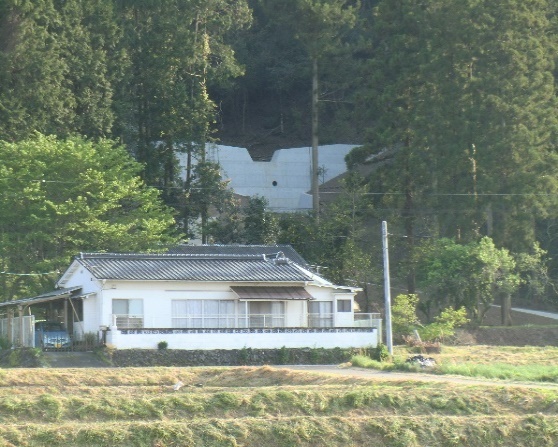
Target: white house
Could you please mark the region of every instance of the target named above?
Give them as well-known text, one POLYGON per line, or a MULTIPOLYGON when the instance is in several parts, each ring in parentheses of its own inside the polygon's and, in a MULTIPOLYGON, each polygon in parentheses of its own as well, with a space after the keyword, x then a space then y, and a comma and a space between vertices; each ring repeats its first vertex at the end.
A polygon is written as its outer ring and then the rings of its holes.
MULTIPOLYGON (((102 333, 108 343, 119 349, 138 348, 154 349, 162 340, 172 349, 223 349, 301 347, 343 348, 375 346, 378 342, 379 322, 378 315, 354 313, 354 299, 357 289, 335 285, 288 258, 283 251, 276 250, 282 247, 220 248, 199 246, 174 250, 172 254, 155 254, 81 253, 76 257, 57 283, 58 291, 32 298, 0 304, 0 306, 17 306, 21 316, 29 312, 21 308, 46 303, 56 303, 77 340, 87 333, 102 333)), ((297 253, 287 246, 284 251, 292 250, 294 259, 297 253)))

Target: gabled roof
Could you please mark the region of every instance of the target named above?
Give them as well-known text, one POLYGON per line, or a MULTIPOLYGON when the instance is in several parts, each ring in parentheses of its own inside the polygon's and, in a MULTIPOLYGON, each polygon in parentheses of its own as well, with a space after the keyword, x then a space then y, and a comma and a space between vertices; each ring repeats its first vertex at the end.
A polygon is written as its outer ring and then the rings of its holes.
MULTIPOLYGON (((119 280, 138 280, 143 281, 150 280, 157 281, 161 280, 206 281, 264 282, 306 282, 316 279, 312 274, 282 256, 271 259, 264 255, 184 254, 127 254, 105 253, 81 253, 74 261, 86 268, 96 279, 119 280)), ((58 283, 63 283, 64 276, 58 283)))
POLYGON ((278 245, 198 245, 181 244, 168 250, 168 254, 199 254, 242 255, 261 255, 272 256, 281 251, 286 257, 297 264, 306 268, 310 265, 291 245, 284 244, 278 245))

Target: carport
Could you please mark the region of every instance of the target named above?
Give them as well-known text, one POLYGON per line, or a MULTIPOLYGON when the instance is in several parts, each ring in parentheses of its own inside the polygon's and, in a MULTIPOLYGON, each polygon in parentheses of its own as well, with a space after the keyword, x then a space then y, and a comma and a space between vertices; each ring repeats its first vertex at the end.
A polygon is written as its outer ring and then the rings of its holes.
POLYGON ((61 314, 62 322, 70 334, 74 333, 74 323, 82 320, 80 309, 76 305, 76 300, 85 297, 81 292, 81 287, 74 287, 70 288, 63 288, 33 297, 9 301, 0 303, 0 311, 5 310, 5 317, 0 319, 0 336, 6 338, 13 346, 20 347, 34 347, 35 316, 31 314, 31 306, 39 304, 58 304, 62 310, 61 314))

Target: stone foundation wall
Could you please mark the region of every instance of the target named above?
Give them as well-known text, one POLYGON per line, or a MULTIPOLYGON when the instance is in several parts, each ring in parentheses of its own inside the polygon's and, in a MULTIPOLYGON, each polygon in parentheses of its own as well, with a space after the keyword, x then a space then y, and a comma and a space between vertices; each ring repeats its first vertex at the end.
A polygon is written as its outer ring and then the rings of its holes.
POLYGON ((238 350, 180 350, 166 349, 154 350, 136 349, 116 350, 112 353, 111 358, 113 365, 119 367, 173 366, 237 366, 248 365, 252 366, 280 364, 336 364, 348 362, 353 355, 361 354, 370 355, 366 349, 342 349, 338 348, 330 349, 317 348, 281 349, 253 349, 247 348, 238 350))

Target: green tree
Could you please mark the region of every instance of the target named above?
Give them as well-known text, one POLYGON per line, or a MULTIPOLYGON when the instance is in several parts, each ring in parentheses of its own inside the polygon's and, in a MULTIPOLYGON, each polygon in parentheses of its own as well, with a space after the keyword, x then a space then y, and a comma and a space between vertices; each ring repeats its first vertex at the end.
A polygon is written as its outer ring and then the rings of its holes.
MULTIPOLYGON (((381 203, 383 207, 393 211, 393 218, 405 231, 407 244, 406 259, 412 259, 417 235, 421 232, 455 238, 465 242, 476 240, 483 235, 491 236, 499 247, 506 247, 516 252, 529 250, 535 239, 535 219, 554 214, 556 194, 556 98, 554 86, 554 44, 549 16, 553 6, 545 0, 535 0, 520 4, 513 0, 504 3, 445 0, 424 3, 406 0, 386 1, 378 3, 370 30, 374 50, 365 69, 372 75, 361 78, 369 81, 359 95, 362 106, 371 123, 365 147, 348 157, 351 165, 382 160, 371 181, 375 191, 385 193, 381 203)), ((408 291, 415 290, 413 266, 408 265, 408 291)))
POLYGON ((243 221, 244 217, 241 211, 240 200, 235 199, 233 198, 230 202, 217 217, 209 222, 208 227, 209 240, 217 244, 240 244, 244 242, 244 232, 243 221))
POLYGON ((191 230, 197 227, 197 234, 191 231, 189 236, 200 236, 203 243, 207 243, 210 233, 212 227, 210 219, 210 213, 212 210, 222 214, 228 211, 233 204, 233 192, 228 186, 229 180, 223 180, 221 174, 219 164, 211 162, 200 162, 195 165, 192 178, 188 188, 183 195, 184 203, 180 207, 183 211, 182 220, 184 227, 191 230))
POLYGON ((145 178, 148 184, 161 187, 168 202, 174 202, 175 198, 170 196, 170 191, 179 183, 176 153, 187 152, 186 181, 187 191, 193 174, 194 158, 205 163, 205 145, 210 139, 210 127, 215 118, 215 105, 208 93, 208 83, 218 84, 242 73, 226 40, 226 36, 229 31, 248 24, 250 17, 248 8, 243 0, 165 0, 156 2, 125 1, 120 3, 121 26, 124 33, 123 45, 129 56, 130 66, 118 90, 117 103, 120 126, 118 131, 126 143, 134 152, 138 160, 145 165, 145 178))
POLYGON ((407 295, 401 294, 395 297, 392 307, 392 323, 393 333, 397 336, 402 338, 410 335, 416 330, 420 336, 421 340, 426 342, 437 341, 443 342, 445 338, 453 336, 456 328, 464 325, 469 322, 467 315, 467 310, 463 307, 456 310, 451 307, 443 309, 439 314, 434 317, 433 322, 423 325, 420 321, 417 315, 417 308, 420 303, 418 295, 407 295))
POLYGON ((276 244, 278 227, 277 220, 274 215, 266 210, 268 202, 264 197, 254 196, 249 198, 248 204, 244 210, 244 235, 243 239, 246 244, 276 244))
POLYGON ((24 296, 50 288, 57 275, 56 271, 66 266, 70 257, 82 251, 133 251, 162 250, 166 244, 176 243, 177 239, 173 234, 175 224, 172 212, 161 203, 158 192, 145 186, 139 177, 141 166, 132 160, 125 149, 109 141, 92 142, 75 136, 62 141, 38 134, 32 138, 18 143, 0 142, 0 182, 1 186, 0 205, 3 211, 0 217, 0 267, 11 275, 2 274, 4 300, 24 296))
POLYGON ((37 1, 21 1, 6 0, 0 7, 0 133, 0 139, 15 140, 28 137, 35 131, 62 136, 77 133, 95 137, 110 135, 114 118, 112 97, 114 84, 119 78, 121 69, 125 67, 125 62, 118 50, 120 35, 114 12, 114 3, 110 0, 94 0, 90 2, 45 0, 37 1))
POLYGON ((318 106, 320 94, 319 89, 319 73, 318 69, 320 60, 337 47, 342 46, 342 36, 354 25, 356 17, 355 10, 352 2, 345 0, 286 0, 279 3, 275 2, 262 2, 263 8, 272 8, 270 15, 279 23, 291 31, 294 38, 300 42, 307 55, 311 69, 311 100, 312 128, 311 134, 312 150, 312 167, 311 186, 313 198, 313 208, 315 213, 319 214, 318 173, 319 166, 318 153, 318 121, 319 113, 318 106))
POLYGON ((419 327, 420 321, 417 315, 417 307, 419 303, 419 297, 414 294, 404 295, 406 294, 399 294, 394 299, 391 307, 392 327, 393 334, 398 337, 409 336, 413 331, 419 327))
POLYGON ((122 32, 118 25, 116 8, 114 0, 95 0, 84 2, 71 0, 58 3, 62 23, 56 33, 56 38, 61 42, 62 50, 61 56, 68 68, 65 80, 72 95, 73 115, 71 120, 66 123, 69 133, 77 133, 91 138, 108 137, 112 135, 115 116, 113 100, 114 92, 123 72, 127 67, 128 62, 120 47, 122 32))
POLYGON ((550 258, 547 251, 541 249, 537 242, 529 252, 522 252, 515 255, 516 268, 521 278, 521 284, 514 298, 528 305, 536 305, 543 302, 553 302, 552 298, 556 296, 556 291, 554 282, 549 271, 550 258))
POLYGON ((231 243, 242 244, 266 244, 271 245, 276 244, 279 232, 279 218, 274 214, 266 210, 269 201, 263 197, 257 195, 248 198, 247 204, 242 206, 238 200, 233 200, 223 211, 218 217, 210 222, 209 232, 214 241, 221 244, 227 244, 231 243))
POLYGON ((498 249, 490 238, 484 236, 480 241, 467 244, 459 244, 452 240, 442 239, 423 244, 417 254, 416 266, 419 285, 424 292, 418 308, 424 312, 428 320, 441 307, 449 305, 455 309, 465 307, 474 320, 480 323, 493 302, 497 300, 505 307, 509 309, 509 300, 512 293, 516 290, 520 283, 520 278, 517 272, 515 260, 507 249, 498 249))
POLYGON ((418 329, 418 333, 423 341, 438 341, 443 342, 448 337, 452 337, 455 333, 455 329, 468 323, 467 310, 463 307, 456 310, 450 307, 443 310, 435 317, 433 322, 418 329))
POLYGON ((62 56, 63 52, 61 43, 54 34, 53 29, 60 21, 60 15, 50 0, 44 0, 39 2, 27 1, 22 2, 8 1, 2 3, 0 18, 0 33, 2 37, 0 45, 0 138, 12 140, 28 136, 34 130, 52 133, 59 133, 66 130, 66 122, 71 120, 72 96, 65 79, 69 67, 62 56))

